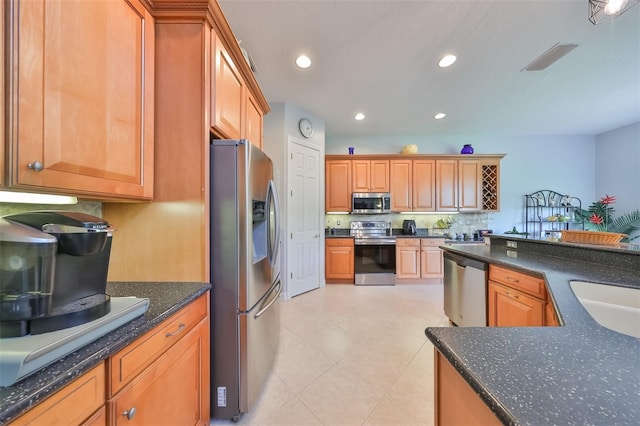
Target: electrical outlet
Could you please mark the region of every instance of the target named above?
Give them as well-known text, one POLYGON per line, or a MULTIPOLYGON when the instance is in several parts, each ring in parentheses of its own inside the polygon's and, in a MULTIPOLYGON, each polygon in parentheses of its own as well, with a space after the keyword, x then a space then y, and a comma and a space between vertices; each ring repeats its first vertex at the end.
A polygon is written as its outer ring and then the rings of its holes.
POLYGON ((341 225, 341 221, 340 220, 336 220, 336 225, 339 226, 341 225))
POLYGON ((507 247, 517 249, 517 242, 513 241, 507 241, 506 244, 507 247))

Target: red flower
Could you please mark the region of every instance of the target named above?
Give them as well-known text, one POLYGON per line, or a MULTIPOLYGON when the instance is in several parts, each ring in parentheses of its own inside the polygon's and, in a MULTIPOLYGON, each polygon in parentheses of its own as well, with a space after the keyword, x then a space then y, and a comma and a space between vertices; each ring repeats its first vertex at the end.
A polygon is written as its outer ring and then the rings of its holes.
POLYGON ((604 219, 600 216, 593 213, 591 217, 589 219, 590 222, 595 224, 598 225, 602 224, 604 221, 604 219))
POLYGON ((616 197, 614 196, 609 196, 607 195, 601 199, 600 202, 601 203, 605 205, 607 205, 615 203, 616 199, 616 197))

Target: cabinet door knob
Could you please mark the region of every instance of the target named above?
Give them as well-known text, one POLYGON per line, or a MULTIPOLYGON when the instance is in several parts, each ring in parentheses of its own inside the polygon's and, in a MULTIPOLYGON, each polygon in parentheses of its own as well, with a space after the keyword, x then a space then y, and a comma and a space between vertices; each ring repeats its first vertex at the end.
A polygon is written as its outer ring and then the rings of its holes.
POLYGON ((29 163, 28 166, 29 169, 33 170, 38 172, 43 170, 44 168, 44 164, 39 161, 34 161, 36 162, 29 163))
POLYGON ((134 407, 130 408, 130 409, 123 412, 122 415, 128 419, 129 420, 131 420, 134 416, 136 412, 136 408, 134 407))

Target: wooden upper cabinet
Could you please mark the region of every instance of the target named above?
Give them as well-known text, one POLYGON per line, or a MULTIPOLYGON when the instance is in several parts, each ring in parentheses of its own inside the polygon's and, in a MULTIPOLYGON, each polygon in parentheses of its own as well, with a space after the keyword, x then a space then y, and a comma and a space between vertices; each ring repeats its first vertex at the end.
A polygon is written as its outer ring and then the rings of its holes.
POLYGON ((413 161, 409 159, 390 160, 390 182, 391 204, 391 210, 395 212, 404 212, 412 210, 413 202, 412 198, 413 194, 412 189, 412 180, 413 161))
POLYGON ((477 160, 458 160, 458 204, 460 211, 472 211, 481 209, 481 163, 477 160))
POLYGON ((370 192, 389 192, 390 190, 389 160, 371 160, 370 188, 370 192))
POLYGON ((457 202, 458 195, 457 178, 457 168, 458 164, 457 160, 436 160, 436 184, 437 202, 436 209, 439 211, 457 211, 458 207, 457 202))
POLYGON ((412 177, 412 199, 413 203, 412 207, 412 211, 435 211, 435 160, 414 160, 412 166, 413 170, 412 177))
POLYGON ((243 137, 249 140, 253 144, 262 149, 263 141, 263 114, 253 95, 246 88, 246 100, 245 104, 246 108, 245 121, 244 119, 245 127, 243 137))
POLYGON ((213 79, 211 86, 212 93, 211 98, 212 105, 211 126, 218 136, 231 139, 239 139, 242 134, 243 108, 245 100, 245 94, 243 84, 243 79, 234 62, 215 31, 211 31, 214 67, 212 71, 213 79))
POLYGON ((417 211, 435 211, 435 160, 420 160, 400 159, 390 161, 390 180, 392 211, 400 212, 417 211))
POLYGON ((325 163, 325 212, 351 212, 352 164, 351 160, 327 160, 325 163))
POLYGON ((481 210, 481 202, 480 198, 481 190, 481 168, 479 160, 458 160, 449 159, 445 160, 436 160, 436 211, 476 211, 481 210))
POLYGON ((389 192, 390 188, 389 181, 389 160, 352 160, 352 171, 353 175, 352 188, 352 192, 389 192))
POLYGON ((153 195, 154 137, 154 19, 139 0, 96 1, 74 0, 55 2, 40 0, 16 1, 8 28, 12 35, 9 51, 10 72, 7 76, 10 118, 8 122, 9 164, 9 186, 21 189, 89 195, 99 198, 124 198, 151 199, 153 195))

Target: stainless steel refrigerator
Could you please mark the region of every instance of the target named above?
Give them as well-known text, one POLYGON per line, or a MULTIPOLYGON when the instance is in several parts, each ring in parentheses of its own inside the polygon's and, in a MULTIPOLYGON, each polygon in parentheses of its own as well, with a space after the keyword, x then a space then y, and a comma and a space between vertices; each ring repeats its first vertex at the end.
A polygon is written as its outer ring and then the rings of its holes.
POLYGON ((211 294, 211 418, 228 418, 236 420, 252 408, 272 367, 279 342, 280 309, 279 298, 282 287, 277 265, 279 241, 278 204, 273 177, 273 168, 271 159, 255 146, 245 140, 212 140, 210 151, 210 204, 211 281, 213 286, 211 294))

